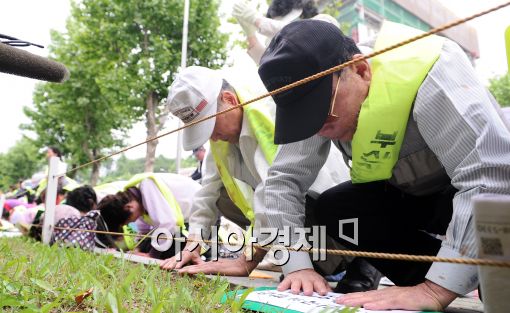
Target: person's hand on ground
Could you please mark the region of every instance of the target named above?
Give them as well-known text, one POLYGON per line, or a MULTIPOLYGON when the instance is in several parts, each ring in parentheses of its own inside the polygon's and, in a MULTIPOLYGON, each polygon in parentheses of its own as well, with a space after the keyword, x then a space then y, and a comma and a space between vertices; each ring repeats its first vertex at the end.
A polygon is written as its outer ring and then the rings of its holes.
POLYGON ((149 253, 139 252, 141 251, 136 250, 134 251, 129 252, 129 254, 131 254, 144 257, 150 257, 149 253))
POLYGON ((319 274, 312 269, 303 269, 291 273, 286 276, 284 280, 280 283, 278 287, 278 291, 284 291, 290 289, 293 294, 298 294, 303 290, 304 295, 311 296, 315 292, 319 293, 320 295, 324 295, 331 291, 331 288, 326 280, 319 274))
POLYGON ((379 290, 352 293, 340 296, 336 300, 337 303, 348 306, 357 306, 372 310, 384 310, 395 309, 408 310, 441 311, 458 296, 458 295, 430 281, 425 282, 411 287, 391 287, 379 290))
POLYGON ((160 267, 161 269, 170 270, 176 270, 180 269, 189 264, 200 264, 205 262, 201 259, 200 252, 200 246, 191 251, 185 248, 181 253, 181 260, 179 261, 177 260, 177 256, 172 257, 161 262, 160 267))
POLYGON ((258 262, 254 261, 247 261, 245 255, 241 255, 236 259, 219 259, 218 261, 214 261, 204 262, 200 264, 187 266, 178 271, 181 274, 185 274, 194 275, 199 273, 210 274, 215 274, 231 276, 248 276, 255 267, 257 266, 258 262))

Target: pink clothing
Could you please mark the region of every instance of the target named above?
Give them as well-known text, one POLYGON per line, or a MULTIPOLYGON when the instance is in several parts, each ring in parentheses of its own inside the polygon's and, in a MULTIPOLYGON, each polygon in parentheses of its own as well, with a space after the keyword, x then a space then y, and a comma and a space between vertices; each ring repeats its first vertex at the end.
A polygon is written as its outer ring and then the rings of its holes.
POLYGON ((55 211, 54 222, 55 224, 62 219, 66 218, 75 217, 81 217, 80 211, 73 207, 65 204, 60 204, 55 207, 55 211))
POLYGON ((21 223, 28 224, 32 224, 38 211, 39 211, 39 207, 35 207, 27 208, 21 205, 14 208, 10 216, 9 220, 12 224, 21 223))
POLYGON ((4 209, 9 212, 13 209, 18 206, 23 206, 26 208, 31 208, 36 206, 36 204, 30 203, 30 204, 23 201, 19 199, 6 199, 4 205, 4 209))

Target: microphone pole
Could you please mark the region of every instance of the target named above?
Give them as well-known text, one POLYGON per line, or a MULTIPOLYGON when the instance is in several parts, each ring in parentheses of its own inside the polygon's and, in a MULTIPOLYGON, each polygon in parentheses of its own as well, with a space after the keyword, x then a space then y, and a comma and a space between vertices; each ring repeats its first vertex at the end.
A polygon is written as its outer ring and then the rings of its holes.
POLYGON ((21 49, 13 47, 4 43, 0 43, 0 72, 20 76, 57 83, 63 82, 69 78, 69 72, 63 64, 56 62, 44 57, 39 56, 21 49))

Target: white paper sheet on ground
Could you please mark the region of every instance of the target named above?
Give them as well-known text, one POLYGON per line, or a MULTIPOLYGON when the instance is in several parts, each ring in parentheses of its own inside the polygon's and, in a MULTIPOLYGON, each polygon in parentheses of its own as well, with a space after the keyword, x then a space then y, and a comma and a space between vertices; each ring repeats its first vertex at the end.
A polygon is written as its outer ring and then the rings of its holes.
MULTIPOLYGON (((313 296, 295 295, 287 291, 281 292, 274 290, 264 290, 262 291, 255 291, 250 293, 246 299, 247 300, 266 304, 276 306, 287 309, 307 313, 316 313, 323 312, 327 309, 341 309, 345 306, 334 303, 334 299, 341 295, 337 293, 329 293, 325 296, 321 296, 315 292, 313 296)), ((380 312, 378 313, 397 312, 404 313, 417 312, 415 311, 404 311, 400 310, 380 311, 376 311, 366 310, 361 308, 356 313, 363 313, 368 312, 373 313, 380 312)))
POLYGON ((22 233, 16 230, 17 231, 0 231, 0 238, 6 238, 17 237, 22 236, 22 233))

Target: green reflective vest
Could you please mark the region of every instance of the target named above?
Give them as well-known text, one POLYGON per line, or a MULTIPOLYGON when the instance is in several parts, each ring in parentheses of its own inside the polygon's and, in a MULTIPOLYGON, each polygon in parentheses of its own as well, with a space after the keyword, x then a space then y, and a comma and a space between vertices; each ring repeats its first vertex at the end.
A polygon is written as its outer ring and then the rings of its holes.
MULTIPOLYGON (((436 35, 427 37, 374 57, 371 64, 372 78, 368 95, 361 107, 358 122, 358 126, 352 141, 352 160, 351 177, 353 183, 362 183, 389 179, 392 175, 392 171, 398 159, 411 109, 418 90, 427 74, 439 57, 445 39, 436 35)), ((379 50, 422 33, 421 31, 396 23, 385 21, 376 41, 375 50, 379 50)))
MULTIPOLYGON (((78 182, 66 176, 62 176, 64 177, 59 178, 59 182, 61 181, 62 183, 62 187, 65 191, 69 192, 81 186, 78 182)), ((41 179, 38 185, 38 187, 35 193, 36 197, 39 197, 44 190, 46 189, 47 185, 47 178, 42 178, 44 179, 41 179)))
POLYGON ((118 192, 123 190, 125 185, 127 184, 127 181, 114 181, 112 182, 94 186, 93 189, 94 189, 96 193, 103 194, 114 194, 118 192))
MULTIPOLYGON (((181 229, 185 229, 184 218, 180 207, 178 203, 173 194, 166 184, 162 181, 153 173, 141 173, 135 175, 129 180, 124 188, 126 190, 131 187, 134 187, 139 184, 142 180, 147 179, 151 179, 156 185, 172 209, 174 215, 176 219, 177 226, 181 227, 181 229)), ((150 225, 154 225, 148 214, 143 214, 142 218, 146 223, 150 225)))
MULTIPOLYGON (((228 169, 227 157, 230 150, 229 143, 222 141, 210 142, 211 152, 215 161, 217 168, 224 186, 231 200, 242 212, 246 218, 250 221, 251 227, 253 227, 255 217, 253 209, 253 188, 249 185, 232 176, 228 169)), ((264 103, 257 102, 246 106, 243 109, 251 129, 261 149, 268 164, 272 164, 277 150, 277 145, 274 144, 274 122, 271 118, 267 108, 264 103)), ((252 97, 252 94, 248 88, 235 88, 239 101, 244 102, 252 97)))

